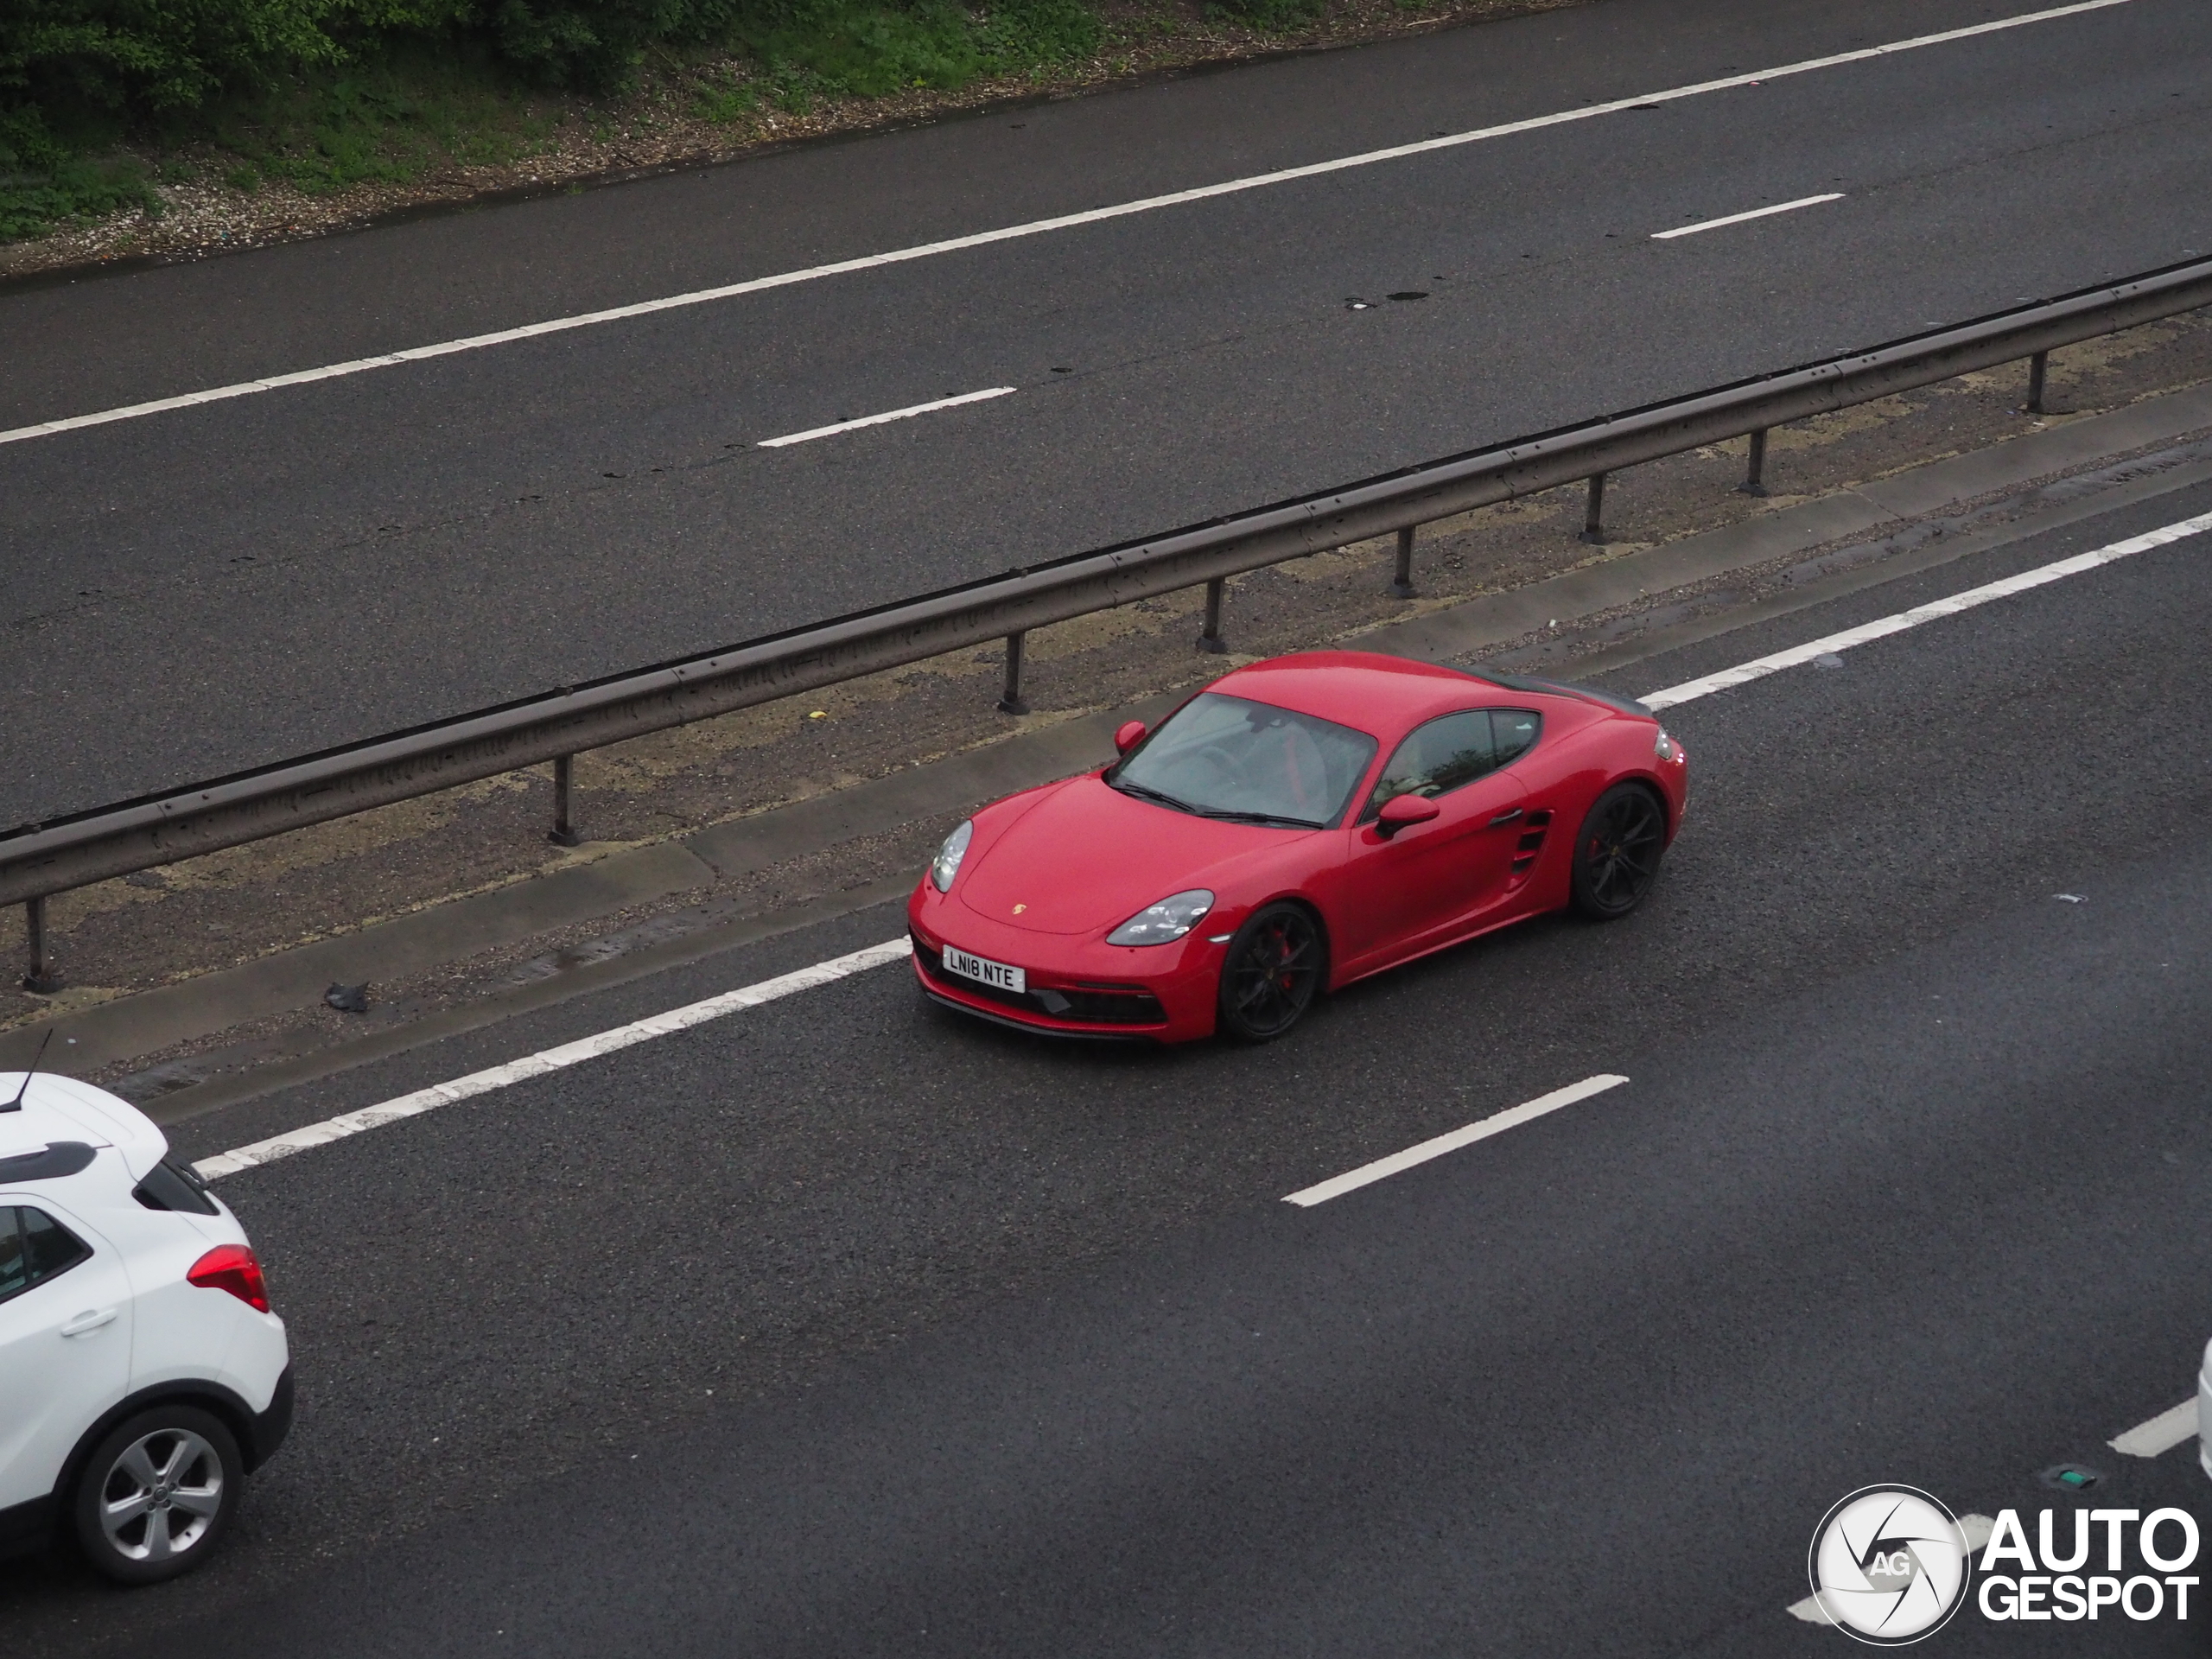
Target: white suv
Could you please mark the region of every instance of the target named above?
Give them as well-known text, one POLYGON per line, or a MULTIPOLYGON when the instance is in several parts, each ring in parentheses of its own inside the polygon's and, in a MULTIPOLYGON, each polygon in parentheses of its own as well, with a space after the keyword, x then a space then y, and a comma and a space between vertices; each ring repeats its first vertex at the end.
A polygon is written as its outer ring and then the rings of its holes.
POLYGON ((94 1086, 48 1073, 0 1073, 0 1554, 20 1553, 72 1533, 95 1568, 117 1581, 143 1584, 176 1575, 207 1557, 235 1511, 244 1478, 276 1450, 290 1424, 294 1395, 284 1325, 270 1310, 259 1268, 242 1227, 140 1111, 94 1086))

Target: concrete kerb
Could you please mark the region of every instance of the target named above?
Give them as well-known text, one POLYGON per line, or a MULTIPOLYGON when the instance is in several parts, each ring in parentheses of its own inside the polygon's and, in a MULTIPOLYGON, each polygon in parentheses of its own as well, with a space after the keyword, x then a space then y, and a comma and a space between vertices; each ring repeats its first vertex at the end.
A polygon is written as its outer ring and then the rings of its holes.
MULTIPOLYGON (((48 1029, 74 1041, 66 1069, 87 1072, 315 1002, 330 982, 396 982, 428 969, 769 868, 784 861, 1068 775, 1109 758, 1113 729, 1127 718, 1157 719, 1175 700, 1165 696, 1128 709, 1096 711, 830 793, 511 885, 0 1033, 0 1067, 25 1065, 48 1029)), ((1458 658, 1518 639, 1557 620, 1581 618, 1852 537, 1890 531, 1941 509, 2212 427, 2212 387, 2199 387, 2079 420, 1691 537, 1376 630, 1357 639, 1360 647, 1414 658, 1458 658)), ((853 894, 846 910, 883 901, 873 887, 853 894)), ((374 1039, 379 1053, 405 1044, 397 1030, 374 1039)), ((806 907, 812 920, 838 912, 820 902, 806 907)), ((418 1040, 427 1040, 449 1020, 429 1020, 418 1040)), ((200 1086, 238 1098, 234 1085, 200 1086)))

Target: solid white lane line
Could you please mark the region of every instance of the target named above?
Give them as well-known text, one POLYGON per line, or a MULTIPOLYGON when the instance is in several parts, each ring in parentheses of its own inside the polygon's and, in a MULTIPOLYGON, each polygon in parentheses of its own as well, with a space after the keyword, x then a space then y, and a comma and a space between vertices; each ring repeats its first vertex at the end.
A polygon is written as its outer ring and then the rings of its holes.
MULTIPOLYGON (((1970 1514, 1958 1517, 1968 1554, 1978 1554, 1986 1547, 1994 1528, 1994 1518, 1979 1514, 1970 1514)), ((1809 1596, 1787 1607, 1788 1614, 1804 1622, 1824 1624, 1834 1624, 1815 1596, 1809 1596)))
POLYGON ((1318 1185, 1286 1196, 1284 1201, 1304 1207, 1316 1205, 1628 1082, 1625 1076, 1600 1074, 1362 1166, 1318 1185))
POLYGON ((1001 386, 951 397, 868 416, 849 420, 760 442, 757 447, 779 448, 857 429, 897 421, 935 411, 1002 397, 1019 390, 1013 386, 1001 386))
POLYGON ((194 1166, 204 1179, 214 1179, 557 1070, 904 958, 911 953, 911 943, 904 937, 645 1019, 212 1157, 194 1166))
POLYGON ((1845 193, 1827 193, 1714 219, 1654 233, 1651 239, 1672 239, 1842 199, 1845 193))
POLYGON ((2145 1459, 2155 1458, 2199 1435, 2198 1400, 2193 1395, 2190 1399, 2108 1441, 2112 1449, 2124 1455, 2145 1459))
POLYGON ((2075 3, 1821 57, 1330 160, 710 288, 0 431, 0 443, 12 442, 479 349, 1071 228, 1609 115, 1643 105, 1687 99, 1867 60, 2127 3, 2131 0, 2075 0, 2075 3))
POLYGON ((2005 578, 1697 679, 1645 695, 1639 700, 1656 711, 1738 686, 1827 654, 1836 653, 1999 599, 2002 599, 2212 530, 2212 513, 2207 513, 2005 578))

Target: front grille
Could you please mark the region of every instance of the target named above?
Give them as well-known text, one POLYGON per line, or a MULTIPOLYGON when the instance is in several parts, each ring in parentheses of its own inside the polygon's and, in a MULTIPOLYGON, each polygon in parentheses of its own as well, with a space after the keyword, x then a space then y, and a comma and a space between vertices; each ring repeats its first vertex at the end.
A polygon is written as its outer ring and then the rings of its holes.
POLYGON ((1167 1015, 1155 995, 1140 987, 1103 984, 1069 988, 1037 988, 1020 994, 944 972, 941 953, 917 937, 910 936, 917 961, 931 980, 964 996, 1020 1009, 1026 1013, 1072 1022, 1117 1026, 1165 1025, 1167 1015))

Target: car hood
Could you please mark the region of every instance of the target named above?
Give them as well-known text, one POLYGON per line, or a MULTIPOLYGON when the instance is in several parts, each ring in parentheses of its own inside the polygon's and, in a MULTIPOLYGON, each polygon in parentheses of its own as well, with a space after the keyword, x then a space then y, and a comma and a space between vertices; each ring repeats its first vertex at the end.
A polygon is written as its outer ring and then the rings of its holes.
POLYGON ((1070 780, 1046 794, 998 835, 960 873, 952 890, 966 908, 1007 925, 1052 934, 1103 933, 1164 897, 1196 887, 1226 893, 1240 863, 1279 853, 1287 842, 1315 833, 1206 819, 1121 793, 1093 774, 1070 780))

